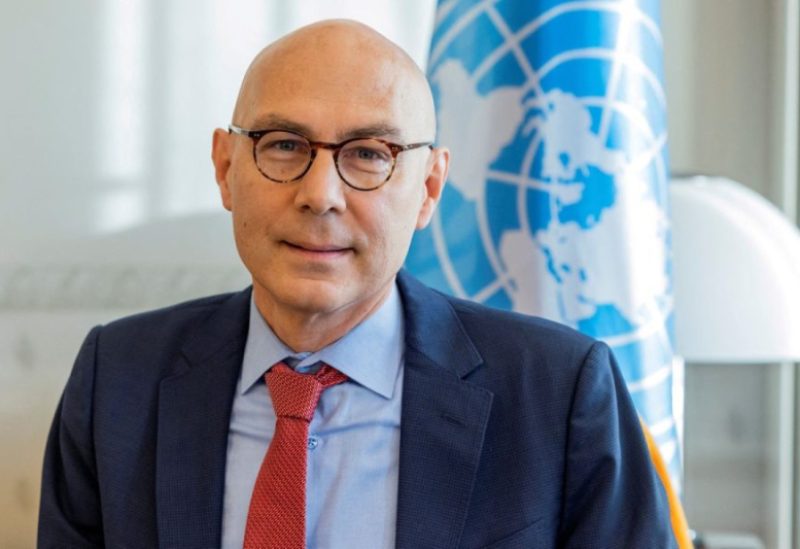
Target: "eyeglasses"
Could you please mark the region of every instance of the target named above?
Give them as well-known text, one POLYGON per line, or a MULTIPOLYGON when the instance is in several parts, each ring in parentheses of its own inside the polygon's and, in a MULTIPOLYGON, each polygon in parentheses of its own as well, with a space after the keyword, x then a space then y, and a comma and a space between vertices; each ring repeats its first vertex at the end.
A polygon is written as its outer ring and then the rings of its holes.
POLYGON ((276 183, 288 183, 302 178, 309 170, 319 149, 333 150, 333 157, 337 172, 342 180, 349 186, 357 190, 368 191, 377 189, 391 178, 396 164, 397 155, 401 152, 424 147, 433 149, 432 142, 423 142, 401 145, 376 138, 354 138, 337 143, 319 142, 311 141, 301 134, 292 131, 272 129, 258 130, 247 130, 231 124, 228 132, 252 138, 253 142, 253 155, 256 166, 263 176, 276 183))

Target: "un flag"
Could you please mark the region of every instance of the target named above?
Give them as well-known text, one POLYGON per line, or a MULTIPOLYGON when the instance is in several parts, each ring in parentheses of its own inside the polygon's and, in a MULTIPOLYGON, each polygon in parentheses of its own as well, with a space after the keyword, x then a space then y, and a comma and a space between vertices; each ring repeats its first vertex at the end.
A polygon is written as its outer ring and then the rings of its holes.
POLYGON ((670 234, 666 208, 667 158, 661 36, 658 19, 658 2, 618 0, 574 1, 534 0, 442 1, 438 7, 428 69, 436 103, 440 143, 452 149, 452 171, 438 212, 429 228, 416 235, 406 267, 433 287, 489 305, 547 317, 575 327, 608 343, 617 356, 638 410, 649 426, 676 483, 680 468, 676 426, 672 408, 672 303, 669 248, 670 234))

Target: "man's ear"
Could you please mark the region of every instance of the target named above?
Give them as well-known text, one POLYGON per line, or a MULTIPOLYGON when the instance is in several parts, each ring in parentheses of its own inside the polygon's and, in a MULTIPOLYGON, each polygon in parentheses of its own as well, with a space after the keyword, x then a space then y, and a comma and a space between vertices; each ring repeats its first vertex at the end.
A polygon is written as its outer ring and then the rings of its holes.
POLYGON ((230 134, 221 128, 216 128, 213 134, 212 145, 212 159, 215 169, 215 176, 219 189, 221 198, 223 205, 227 210, 231 211, 231 194, 228 179, 231 162, 232 146, 230 134))
POLYGON ((425 181, 425 193, 416 224, 416 229, 419 230, 424 228, 428 225, 439 202, 446 180, 449 168, 450 152, 447 148, 436 148, 432 151, 425 181))

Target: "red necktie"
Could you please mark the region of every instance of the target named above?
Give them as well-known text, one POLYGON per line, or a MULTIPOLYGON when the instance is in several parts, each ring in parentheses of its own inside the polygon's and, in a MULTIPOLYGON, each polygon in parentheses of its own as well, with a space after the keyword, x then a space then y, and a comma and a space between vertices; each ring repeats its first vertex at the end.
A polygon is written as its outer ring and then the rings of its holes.
POLYGON ((259 471, 251 499, 245 532, 244 549, 305 549, 307 443, 310 423, 322 391, 328 387, 347 380, 345 375, 325 363, 315 375, 299 374, 283 363, 278 363, 264 375, 277 417, 275 432, 259 471))

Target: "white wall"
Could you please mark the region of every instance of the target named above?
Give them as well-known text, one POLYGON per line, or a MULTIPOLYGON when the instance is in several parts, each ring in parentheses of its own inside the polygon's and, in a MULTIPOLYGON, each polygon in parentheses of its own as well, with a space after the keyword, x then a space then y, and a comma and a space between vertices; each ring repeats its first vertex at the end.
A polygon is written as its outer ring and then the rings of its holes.
MULTIPOLYGON (((728 176, 761 193, 792 216, 797 208, 797 57, 797 1, 791 0, 666 0, 662 3, 672 171, 679 174, 699 173, 728 176)), ((685 492, 687 514, 692 527, 703 530, 748 531, 760 536, 771 549, 789 547, 792 515, 786 516, 785 498, 791 495, 791 480, 782 476, 787 446, 791 449, 791 402, 787 409, 786 383, 794 383, 792 369, 777 365, 688 364, 686 373, 685 492)))

